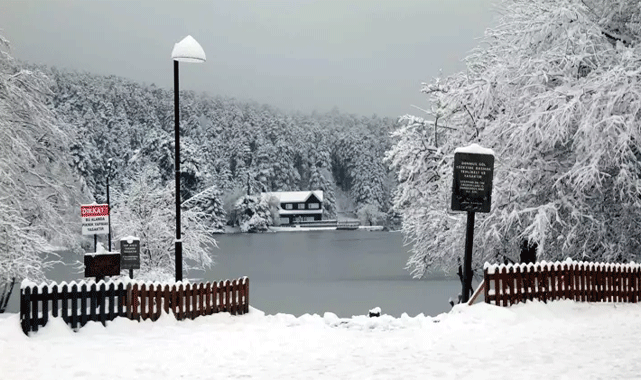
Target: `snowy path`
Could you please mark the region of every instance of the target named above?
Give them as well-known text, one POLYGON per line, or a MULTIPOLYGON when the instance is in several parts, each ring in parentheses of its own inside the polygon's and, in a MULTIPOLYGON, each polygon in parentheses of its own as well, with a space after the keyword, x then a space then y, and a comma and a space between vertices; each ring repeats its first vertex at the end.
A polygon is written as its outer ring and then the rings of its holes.
POLYGON ((8 380, 49 379, 349 379, 516 379, 638 379, 641 375, 641 305, 581 304, 563 301, 547 305, 535 303, 504 309, 483 304, 459 308, 437 317, 393 318, 384 316, 378 319, 356 317, 343 323, 330 313, 324 317, 306 315, 298 318, 288 315, 264 316, 255 309, 247 316, 234 317, 224 314, 179 323, 167 316, 155 323, 138 323, 122 319, 115 321, 106 329, 98 324, 90 324, 74 334, 58 320, 29 339, 19 329, 17 316, 0 317, 0 378, 8 380))

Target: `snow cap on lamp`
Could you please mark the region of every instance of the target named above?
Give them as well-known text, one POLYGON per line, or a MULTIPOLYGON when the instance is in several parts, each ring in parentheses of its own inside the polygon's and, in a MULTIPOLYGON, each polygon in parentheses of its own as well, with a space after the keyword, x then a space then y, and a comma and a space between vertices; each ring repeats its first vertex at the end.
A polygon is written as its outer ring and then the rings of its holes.
POLYGON ((174 45, 172 52, 172 59, 178 61, 183 62, 198 63, 206 61, 206 56, 204 51, 200 44, 190 35, 189 35, 182 40, 174 45))

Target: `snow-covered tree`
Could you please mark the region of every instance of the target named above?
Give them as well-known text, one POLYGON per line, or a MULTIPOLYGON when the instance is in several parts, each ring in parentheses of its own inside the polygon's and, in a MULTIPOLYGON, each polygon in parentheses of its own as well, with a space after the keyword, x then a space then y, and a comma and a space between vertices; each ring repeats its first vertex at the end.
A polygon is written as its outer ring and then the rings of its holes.
POLYGON ((257 195, 248 195, 240 198, 236 203, 234 209, 237 218, 238 218, 237 222, 242 232, 257 232, 266 231, 269 226, 273 225, 273 209, 277 206, 273 201, 265 196, 257 195))
POLYGON ((52 96, 50 80, 40 72, 22 69, 8 53, 9 43, 0 35, 0 284, 13 283, 16 279, 27 278, 35 281, 44 280, 44 271, 51 263, 51 258, 46 256, 58 247, 79 248, 80 219, 77 215, 79 203, 90 199, 81 193, 82 182, 71 172, 68 147, 69 138, 48 106, 52 96))
POLYGON ((319 168, 312 166, 311 171, 308 189, 312 191, 317 190, 323 191, 323 206, 324 218, 328 219, 332 219, 336 217, 336 206, 335 187, 334 183, 331 179, 331 172, 324 168, 319 168))
POLYGON ((358 218, 366 225, 378 225, 386 221, 386 213, 381 212, 378 205, 369 204, 365 204, 360 207, 357 212, 358 218))
POLYGON ((418 277, 435 264, 452 268, 463 253, 464 216, 448 212, 451 188, 453 148, 475 142, 496 151, 492 212, 476 220, 474 263, 506 257, 518 261, 519 248, 525 240, 537 244, 539 259, 559 259, 567 257, 586 260, 623 261, 637 259, 641 248, 641 153, 639 149, 641 138, 641 86, 638 80, 641 74, 641 9, 637 1, 621 0, 602 2, 587 0, 505 0, 500 10, 502 15, 496 27, 487 30, 480 46, 466 58, 467 70, 424 85, 423 91, 428 95, 432 106, 425 120, 411 119, 396 133, 397 143, 388 155, 391 165, 398 170, 399 187, 395 199, 395 207, 403 212, 405 237, 414 242, 414 252, 407 265, 418 277))
POLYGON ((223 206, 222 193, 215 186, 211 186, 183 202, 183 207, 187 208, 194 212, 202 213, 210 229, 215 232, 223 232, 226 221, 226 213, 223 206))
MULTIPOLYGON (((175 203, 173 181, 166 186, 161 186, 160 174, 158 168, 148 166, 142 172, 127 193, 122 198, 122 202, 115 207, 112 214, 112 227, 117 240, 123 237, 132 235, 140 238, 141 250, 141 275, 149 277, 150 273, 162 280, 173 278, 175 269, 175 203)), ((183 240, 183 256, 186 260, 184 264, 185 271, 194 268, 201 269, 210 268, 213 264, 212 249, 217 246, 206 214, 198 209, 182 209, 181 216, 183 240)))

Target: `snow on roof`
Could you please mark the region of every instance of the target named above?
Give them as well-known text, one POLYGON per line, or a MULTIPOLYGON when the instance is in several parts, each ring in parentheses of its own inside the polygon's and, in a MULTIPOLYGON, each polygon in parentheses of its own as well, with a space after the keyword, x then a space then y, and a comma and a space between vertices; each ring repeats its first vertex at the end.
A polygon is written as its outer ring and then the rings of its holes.
POLYGON ((127 241, 128 245, 129 244, 133 243, 133 241, 140 241, 140 238, 138 237, 131 236, 128 236, 121 238, 120 241, 127 241))
POLYGON ((455 149, 454 153, 465 153, 480 154, 495 155, 495 153, 492 149, 484 148, 477 144, 474 143, 466 147, 459 147, 455 149))
POLYGON ((307 201, 307 199, 313 194, 321 203, 323 200, 323 191, 319 190, 312 191, 306 191, 284 192, 269 192, 264 194, 271 196, 276 196, 281 203, 302 203, 307 201))
POLYGON ((206 56, 204 51, 200 44, 191 36, 189 35, 182 40, 174 45, 172 52, 172 59, 177 61, 186 62, 197 63, 206 61, 206 56))

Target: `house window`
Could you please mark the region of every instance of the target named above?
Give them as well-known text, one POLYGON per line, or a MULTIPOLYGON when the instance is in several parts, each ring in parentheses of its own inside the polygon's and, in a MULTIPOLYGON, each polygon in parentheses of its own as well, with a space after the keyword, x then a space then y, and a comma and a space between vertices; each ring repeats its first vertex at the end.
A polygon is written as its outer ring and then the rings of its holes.
POLYGON ((289 210, 293 209, 293 205, 291 204, 285 204, 285 209, 289 210))
POLYGON ((310 203, 308 206, 309 209, 318 209, 320 208, 320 204, 318 203, 310 203))
POLYGON ((298 205, 298 209, 301 210, 305 209, 305 203, 299 203, 298 205))

